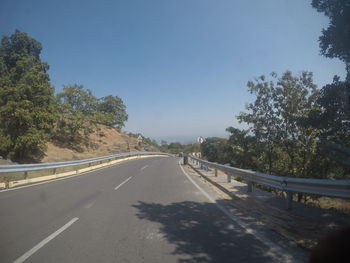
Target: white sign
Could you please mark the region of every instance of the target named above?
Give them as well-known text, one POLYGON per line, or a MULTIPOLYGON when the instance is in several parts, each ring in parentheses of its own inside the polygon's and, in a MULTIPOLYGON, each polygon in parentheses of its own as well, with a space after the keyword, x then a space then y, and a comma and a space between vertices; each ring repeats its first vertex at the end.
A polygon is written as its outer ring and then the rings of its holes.
POLYGON ((202 143, 204 142, 204 138, 200 136, 197 138, 197 142, 201 144, 202 143))

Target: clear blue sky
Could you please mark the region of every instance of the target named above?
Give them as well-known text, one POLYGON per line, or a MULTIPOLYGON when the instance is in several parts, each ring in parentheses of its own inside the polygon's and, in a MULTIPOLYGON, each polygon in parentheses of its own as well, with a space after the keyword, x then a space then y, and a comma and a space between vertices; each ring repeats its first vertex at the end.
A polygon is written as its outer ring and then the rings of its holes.
POLYGON ((81 84, 92 90, 95 95, 100 97, 110 94, 120 96, 126 104, 129 117, 125 130, 133 132, 139 132, 152 138, 184 141, 199 136, 225 136, 225 127, 238 125, 235 116, 244 109, 245 103, 252 99, 246 90, 246 83, 254 77, 274 71, 280 74, 287 70, 297 73, 303 70, 313 71, 315 82, 320 86, 331 82, 334 74, 345 77, 345 65, 338 60, 325 58, 319 55, 318 39, 322 29, 328 25, 328 18, 321 14, 311 7, 310 0, 236 0, 156 0, 93 1, 83 0, 0 0, 0 35, 10 35, 17 29, 26 32, 43 44, 42 59, 50 64, 51 81, 57 92, 66 84, 81 84))

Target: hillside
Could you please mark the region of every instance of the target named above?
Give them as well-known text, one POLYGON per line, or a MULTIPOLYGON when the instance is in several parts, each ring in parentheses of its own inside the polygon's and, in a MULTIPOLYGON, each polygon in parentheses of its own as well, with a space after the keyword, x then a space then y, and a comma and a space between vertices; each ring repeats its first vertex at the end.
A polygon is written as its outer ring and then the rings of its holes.
POLYGON ((40 162, 55 162, 73 160, 90 158, 123 152, 144 151, 160 151, 156 147, 143 143, 139 147, 137 139, 129 136, 125 133, 103 125, 100 125, 97 131, 91 134, 78 144, 68 146, 59 145, 58 143, 50 142, 47 143, 47 150, 40 162))

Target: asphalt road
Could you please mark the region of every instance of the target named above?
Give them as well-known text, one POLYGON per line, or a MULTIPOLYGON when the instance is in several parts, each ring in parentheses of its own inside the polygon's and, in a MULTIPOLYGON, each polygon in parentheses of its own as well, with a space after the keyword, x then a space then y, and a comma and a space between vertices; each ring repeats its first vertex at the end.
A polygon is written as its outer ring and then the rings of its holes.
POLYGON ((117 165, 66 179, 9 191, 0 192, 0 262, 147 262, 151 263, 180 262, 184 263, 203 262, 300 262, 305 260, 305 252, 296 247, 290 246, 290 242, 272 234, 257 232, 250 228, 236 215, 225 209, 215 192, 206 184, 194 176, 185 175, 176 158, 153 157, 123 162, 117 165))

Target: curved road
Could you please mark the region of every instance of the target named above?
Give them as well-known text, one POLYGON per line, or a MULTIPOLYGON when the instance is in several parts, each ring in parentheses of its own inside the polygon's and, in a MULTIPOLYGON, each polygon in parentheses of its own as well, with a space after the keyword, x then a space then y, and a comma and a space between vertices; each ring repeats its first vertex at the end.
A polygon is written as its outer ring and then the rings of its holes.
POLYGON ((151 263, 180 262, 186 263, 201 262, 301 262, 306 260, 306 253, 281 237, 269 232, 263 233, 248 228, 245 223, 221 204, 220 199, 210 187, 195 176, 184 173, 177 158, 154 157, 128 161, 106 168, 61 180, 0 192, 0 262, 147 262, 151 263))

